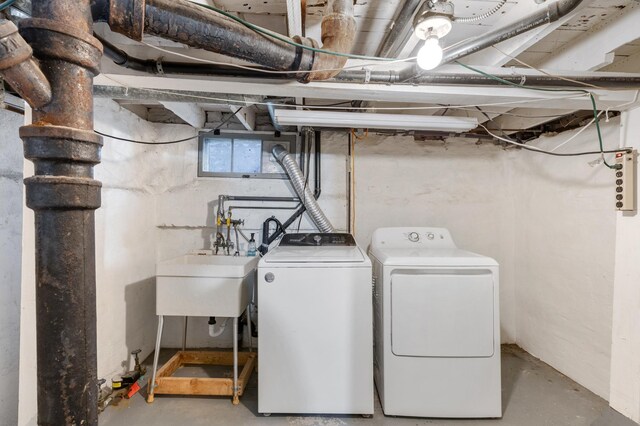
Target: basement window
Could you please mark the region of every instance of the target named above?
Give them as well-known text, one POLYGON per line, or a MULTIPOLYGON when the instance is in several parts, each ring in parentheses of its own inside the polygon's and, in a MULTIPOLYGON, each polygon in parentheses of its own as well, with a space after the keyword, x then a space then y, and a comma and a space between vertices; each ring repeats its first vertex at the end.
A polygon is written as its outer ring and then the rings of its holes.
POLYGON ((236 132, 221 132, 217 134, 213 132, 201 133, 199 137, 198 177, 260 178, 287 178, 286 174, 271 153, 272 147, 277 144, 281 144, 295 156, 298 151, 299 140, 295 133, 244 132, 234 131, 236 132))

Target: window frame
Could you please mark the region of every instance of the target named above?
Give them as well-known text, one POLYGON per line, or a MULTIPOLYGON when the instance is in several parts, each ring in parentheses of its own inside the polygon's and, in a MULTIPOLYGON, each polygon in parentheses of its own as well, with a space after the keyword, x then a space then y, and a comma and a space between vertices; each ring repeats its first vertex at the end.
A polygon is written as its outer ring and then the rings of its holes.
POLYGON ((249 178, 272 179, 288 179, 287 173, 248 173, 226 172, 209 172, 203 170, 203 156, 205 139, 232 139, 232 148, 231 161, 233 165, 233 151, 234 139, 260 139, 262 144, 261 153, 261 165, 265 151, 265 142, 271 142, 280 140, 284 142, 289 142, 290 148, 290 152, 296 159, 300 163, 299 155, 301 138, 298 133, 292 132, 286 132, 277 134, 273 132, 254 132, 248 131, 235 130, 215 132, 213 131, 200 132, 198 139, 198 167, 197 176, 207 178, 211 177, 222 178, 249 178))

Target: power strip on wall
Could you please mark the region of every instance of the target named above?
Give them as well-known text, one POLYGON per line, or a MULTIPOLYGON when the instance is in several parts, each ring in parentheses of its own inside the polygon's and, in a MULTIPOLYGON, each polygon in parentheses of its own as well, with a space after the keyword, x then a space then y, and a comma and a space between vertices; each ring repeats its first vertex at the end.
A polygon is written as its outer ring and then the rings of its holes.
POLYGON ((633 150, 629 152, 621 152, 616 154, 616 164, 622 166, 616 172, 616 209, 620 211, 636 211, 637 207, 636 193, 637 171, 637 150, 633 150))

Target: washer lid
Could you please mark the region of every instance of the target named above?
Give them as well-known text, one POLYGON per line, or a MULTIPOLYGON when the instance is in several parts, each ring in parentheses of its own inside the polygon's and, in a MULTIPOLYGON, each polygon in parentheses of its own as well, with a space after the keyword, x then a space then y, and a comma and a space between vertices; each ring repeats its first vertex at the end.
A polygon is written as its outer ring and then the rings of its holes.
POLYGON ((498 266, 498 262, 491 258, 467 251, 458 249, 425 249, 417 248, 413 249, 401 248, 387 248, 373 247, 370 253, 385 265, 406 266, 498 266))
POLYGON ((365 262, 365 257, 361 250, 356 246, 330 246, 310 247, 278 246, 267 254, 262 260, 265 263, 273 264, 274 263, 361 263, 365 262))

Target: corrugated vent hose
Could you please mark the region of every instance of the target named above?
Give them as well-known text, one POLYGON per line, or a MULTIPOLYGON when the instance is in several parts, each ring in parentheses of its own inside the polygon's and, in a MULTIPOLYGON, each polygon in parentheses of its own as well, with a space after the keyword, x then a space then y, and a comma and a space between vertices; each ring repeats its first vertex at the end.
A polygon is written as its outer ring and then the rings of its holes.
POLYGON ((300 199, 303 203, 309 215, 314 223, 321 232, 332 233, 336 231, 321 209, 310 188, 305 183, 305 178, 300 168, 288 151, 283 146, 278 144, 272 148, 272 153, 281 166, 285 169, 295 191, 300 199))

